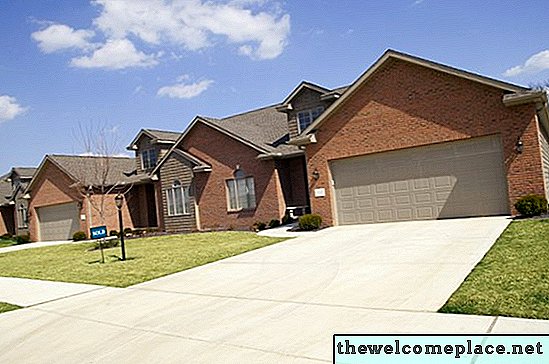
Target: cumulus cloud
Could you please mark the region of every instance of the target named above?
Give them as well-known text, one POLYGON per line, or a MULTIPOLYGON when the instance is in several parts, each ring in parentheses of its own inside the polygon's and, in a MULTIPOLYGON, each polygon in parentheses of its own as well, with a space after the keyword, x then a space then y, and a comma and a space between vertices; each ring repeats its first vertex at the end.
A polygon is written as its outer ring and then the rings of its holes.
POLYGON ((287 43, 290 31, 290 16, 282 11, 276 2, 269 0, 227 0, 220 2, 197 0, 178 1, 174 0, 94 0, 91 2, 99 8, 99 15, 93 19, 91 28, 76 30, 64 24, 54 24, 32 34, 40 49, 46 53, 70 49, 80 49, 84 54, 72 60, 72 65, 87 67, 94 65, 109 69, 116 69, 155 64, 154 60, 134 47, 146 44, 161 51, 172 51, 174 46, 185 51, 197 51, 220 44, 226 43, 234 45, 237 53, 258 60, 277 58, 282 53, 287 43), (115 67, 105 60, 94 62, 97 53, 106 53, 105 48, 111 52, 116 50, 114 45, 119 45, 118 52, 130 51, 128 62, 121 62, 122 54, 113 55, 118 60, 115 67), (106 40, 102 46, 90 41, 96 36, 106 40))
POLYGON ((42 52, 47 53, 51 53, 57 51, 69 49, 88 49, 94 46, 89 40, 96 34, 93 30, 88 30, 82 29, 76 30, 64 24, 53 24, 43 29, 35 32, 31 34, 31 38, 37 42, 42 52))
POLYGON ((23 107, 17 102, 16 98, 6 95, 0 95, 0 122, 11 120, 20 115, 24 113, 28 108, 23 107))
POLYGON ((192 83, 185 83, 190 78, 186 75, 182 75, 176 80, 179 81, 175 84, 163 87, 158 90, 157 95, 160 96, 166 96, 171 98, 188 99, 195 97, 207 90, 214 81, 212 80, 203 80, 198 82, 192 83))
POLYGON ((549 69, 549 50, 544 50, 530 57, 524 64, 520 65, 510 68, 504 72, 504 76, 511 77, 517 76, 523 74, 530 74, 540 72, 549 69))
POLYGON ((148 55, 136 49, 132 42, 126 39, 108 40, 104 45, 97 49, 89 56, 85 56, 73 58, 70 64, 75 67, 84 68, 103 68, 116 70, 131 67, 147 67, 156 65, 158 62, 155 55, 148 55))

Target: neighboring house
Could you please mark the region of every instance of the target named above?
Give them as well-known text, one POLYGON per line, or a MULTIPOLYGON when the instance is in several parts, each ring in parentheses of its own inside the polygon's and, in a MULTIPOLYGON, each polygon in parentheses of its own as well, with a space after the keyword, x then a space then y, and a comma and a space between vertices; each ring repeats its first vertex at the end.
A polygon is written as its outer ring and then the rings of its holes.
POLYGON ((390 50, 377 61, 307 128, 290 140, 291 144, 305 147, 309 180, 312 211, 321 215, 327 225, 335 225, 476 216, 504 215, 514 213, 513 204, 522 196, 532 193, 548 196, 549 189, 549 145, 548 141, 549 119, 546 93, 521 87, 390 50))
POLYGON ((287 117, 276 110, 279 104, 221 119, 197 116, 181 136, 173 147, 153 171, 153 179, 158 179, 160 197, 157 196, 161 210, 160 226, 167 232, 219 229, 248 229, 256 222, 268 222, 272 219, 281 219, 288 209, 306 209, 308 205, 308 195, 306 191, 305 162, 303 151, 286 143, 289 138, 287 117))
POLYGON ((156 207, 154 197, 148 197, 150 180, 147 174, 136 171, 136 158, 47 155, 38 168, 32 181, 28 186, 30 235, 32 241, 70 240, 75 231, 83 231, 88 233, 91 226, 106 225, 108 230, 119 230, 118 212, 113 198, 120 192, 124 193, 125 199, 123 210, 124 226, 131 228, 145 228, 156 227, 156 207))
POLYGON ((0 220, 0 235, 7 233, 13 235, 25 235, 29 233, 28 216, 28 203, 24 196, 24 192, 31 180, 36 169, 31 167, 15 167, 8 173, 0 178, 0 220))

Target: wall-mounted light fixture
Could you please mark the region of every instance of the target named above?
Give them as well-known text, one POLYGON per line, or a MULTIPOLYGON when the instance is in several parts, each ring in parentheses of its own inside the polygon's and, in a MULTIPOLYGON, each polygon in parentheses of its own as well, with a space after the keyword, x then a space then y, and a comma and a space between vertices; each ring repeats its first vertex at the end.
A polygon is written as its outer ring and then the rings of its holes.
POLYGON ((517 153, 521 154, 523 152, 524 146, 523 142, 522 141, 519 136, 515 145, 515 149, 517 153))
POLYGON ((320 174, 318 170, 316 168, 312 173, 312 177, 314 180, 318 180, 320 176, 320 174))

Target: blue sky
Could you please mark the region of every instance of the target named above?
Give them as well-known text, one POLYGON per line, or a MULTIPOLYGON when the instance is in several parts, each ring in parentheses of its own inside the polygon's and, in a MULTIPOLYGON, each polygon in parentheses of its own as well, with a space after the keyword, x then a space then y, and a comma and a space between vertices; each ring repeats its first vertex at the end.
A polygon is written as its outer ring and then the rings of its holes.
POLYGON ((282 101, 301 80, 308 80, 331 88, 351 83, 388 48, 398 50, 489 76, 528 86, 549 79, 549 23, 543 15, 547 7, 546 1, 440 1, 430 0, 374 1, 286 1, 248 0, 206 1, 131 0, 61 1, 2 0, 0 6, 0 173, 6 172, 13 166, 37 166, 45 154, 79 154, 85 151, 77 135, 80 127, 105 126, 120 143, 120 153, 142 127, 182 131, 195 115, 221 117, 282 101))

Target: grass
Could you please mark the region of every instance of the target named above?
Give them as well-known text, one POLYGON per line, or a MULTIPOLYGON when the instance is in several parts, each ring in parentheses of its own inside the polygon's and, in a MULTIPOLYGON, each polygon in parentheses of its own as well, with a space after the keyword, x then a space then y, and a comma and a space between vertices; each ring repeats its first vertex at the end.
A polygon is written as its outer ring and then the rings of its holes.
POLYGON ((513 222, 505 231, 486 255, 442 308, 439 312, 506 316, 541 319, 549 319, 549 220, 524 220, 513 222))
POLYGON ((21 308, 19 306, 13 305, 8 303, 0 302, 0 313, 2 313, 21 308))
POLYGON ((30 249, 0 254, 0 276, 16 277, 104 285, 118 287, 125 287, 239 254, 279 242, 286 239, 259 236, 253 233, 239 232, 213 232, 134 239, 126 241, 127 261, 119 261, 120 251, 119 247, 104 250, 106 259, 105 263, 100 263, 100 250, 88 251, 94 244, 90 243, 63 245, 30 249))

